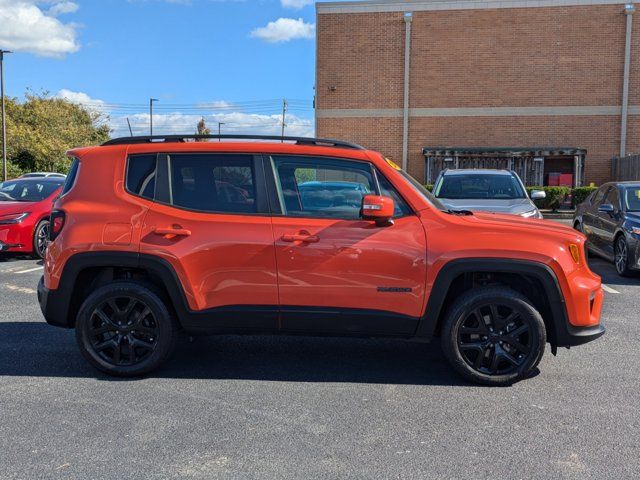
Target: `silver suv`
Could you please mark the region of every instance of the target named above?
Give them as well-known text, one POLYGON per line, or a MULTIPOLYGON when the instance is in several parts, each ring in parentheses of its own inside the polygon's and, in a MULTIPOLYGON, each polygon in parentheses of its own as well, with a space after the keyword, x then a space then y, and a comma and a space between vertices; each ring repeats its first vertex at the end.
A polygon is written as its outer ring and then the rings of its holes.
POLYGON ((433 192, 436 197, 451 210, 488 211, 492 212, 519 215, 526 218, 542 218, 542 215, 532 200, 543 199, 547 194, 543 191, 533 191, 530 198, 522 181, 514 171, 485 169, 458 169, 442 171, 436 180, 433 192))

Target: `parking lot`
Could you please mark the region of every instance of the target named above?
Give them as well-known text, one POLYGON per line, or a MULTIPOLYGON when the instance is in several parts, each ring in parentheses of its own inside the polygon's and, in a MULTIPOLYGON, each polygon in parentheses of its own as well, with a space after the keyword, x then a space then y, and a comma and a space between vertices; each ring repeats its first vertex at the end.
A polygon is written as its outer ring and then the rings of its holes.
POLYGON ((447 366, 436 345, 384 340, 234 337, 183 339, 169 365, 150 378, 125 381, 99 375, 80 357, 72 332, 46 326, 41 316, 34 291, 42 270, 36 260, 15 258, 0 260, 0 479, 64 478, 468 478, 637 478, 640 467, 640 416, 637 411, 640 394, 640 337, 637 318, 640 278, 621 279, 607 262, 593 259, 592 266, 607 285, 603 317, 609 332, 598 341, 552 356, 548 349, 537 376, 508 388, 488 388, 462 383, 447 366))

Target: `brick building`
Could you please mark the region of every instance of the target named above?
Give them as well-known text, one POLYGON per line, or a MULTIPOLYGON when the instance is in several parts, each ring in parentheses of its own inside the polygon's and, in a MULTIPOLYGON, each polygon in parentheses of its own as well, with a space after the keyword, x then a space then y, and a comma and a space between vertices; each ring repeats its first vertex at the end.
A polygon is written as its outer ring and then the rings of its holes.
POLYGON ((369 1, 317 3, 316 127, 318 136, 345 139, 376 149, 399 161, 417 178, 432 182, 440 168, 460 166, 509 166, 527 175, 526 184, 547 183, 549 173, 573 173, 575 184, 608 181, 612 156, 640 151, 640 24, 633 5, 611 0, 375 0, 369 1))

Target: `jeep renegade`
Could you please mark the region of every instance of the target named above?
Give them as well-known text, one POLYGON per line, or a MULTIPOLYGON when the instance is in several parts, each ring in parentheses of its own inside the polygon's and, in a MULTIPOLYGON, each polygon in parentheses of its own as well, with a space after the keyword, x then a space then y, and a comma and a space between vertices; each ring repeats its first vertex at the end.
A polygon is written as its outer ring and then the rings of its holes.
POLYGON ((595 340, 605 332, 599 321, 603 298, 600 278, 591 272, 586 262, 583 234, 547 221, 496 214, 448 210, 406 172, 380 154, 349 143, 330 140, 286 137, 170 136, 114 139, 100 146, 71 150, 72 168, 50 219, 50 242, 46 254, 44 276, 38 287, 39 302, 48 324, 74 329, 82 355, 97 369, 116 376, 139 376, 153 371, 169 357, 179 331, 195 334, 263 334, 380 336, 428 340, 439 337, 446 360, 466 379, 484 384, 506 385, 528 376, 541 360, 547 342, 555 350, 595 340))

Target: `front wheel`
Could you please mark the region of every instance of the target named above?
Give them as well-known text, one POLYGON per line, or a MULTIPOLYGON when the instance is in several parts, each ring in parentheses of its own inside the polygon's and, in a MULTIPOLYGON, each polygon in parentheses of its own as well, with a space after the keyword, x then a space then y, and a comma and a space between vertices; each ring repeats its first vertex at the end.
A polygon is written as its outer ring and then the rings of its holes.
POLYGON ((627 276, 631 275, 631 270, 629 266, 629 260, 630 256, 629 252, 629 248, 625 238, 622 234, 616 240, 614 247, 614 258, 615 266, 617 273, 621 276, 627 276))
POLYGON ((483 287, 466 292, 457 299, 449 309, 444 320, 441 339, 444 355, 456 371, 469 381, 482 384, 498 386, 509 385, 530 375, 542 358, 546 341, 546 331, 542 317, 526 297, 506 287, 483 287))
POLYGON ((76 340, 84 357, 97 369, 111 375, 124 377, 141 376, 158 368, 170 355, 174 346, 177 330, 177 323, 170 310, 162 299, 162 294, 151 286, 133 281, 117 281, 98 289, 84 301, 79 311, 76 322, 76 340))
POLYGON ((33 252, 34 256, 40 259, 44 258, 48 244, 49 232, 49 220, 42 220, 37 226, 34 232, 33 245, 33 252))

